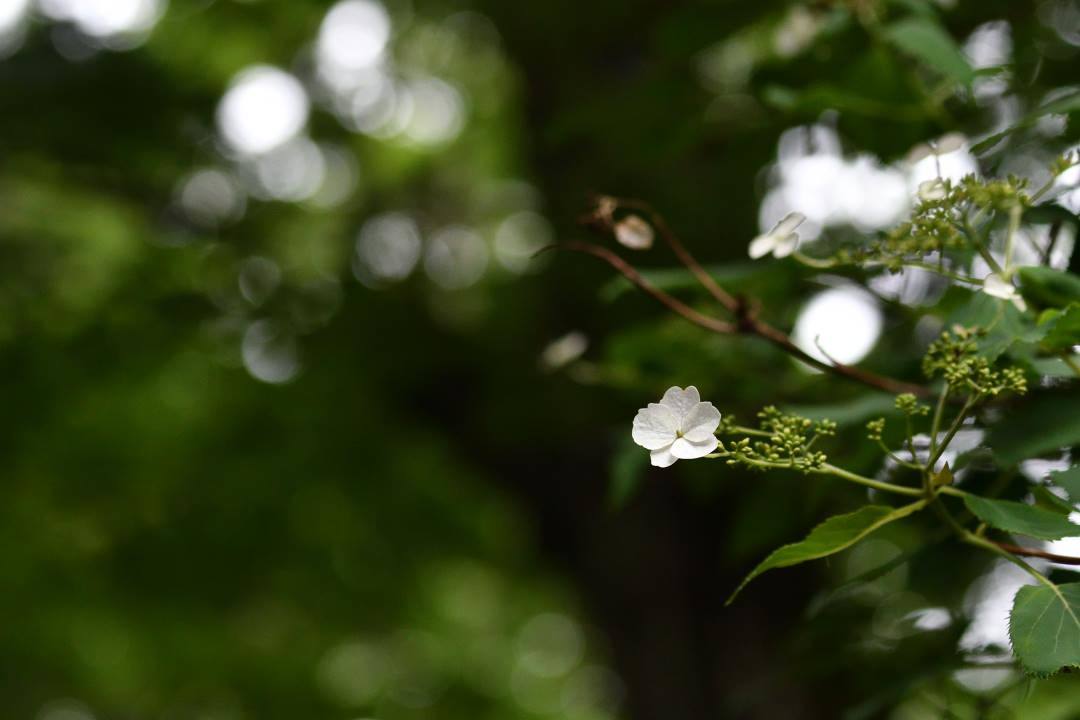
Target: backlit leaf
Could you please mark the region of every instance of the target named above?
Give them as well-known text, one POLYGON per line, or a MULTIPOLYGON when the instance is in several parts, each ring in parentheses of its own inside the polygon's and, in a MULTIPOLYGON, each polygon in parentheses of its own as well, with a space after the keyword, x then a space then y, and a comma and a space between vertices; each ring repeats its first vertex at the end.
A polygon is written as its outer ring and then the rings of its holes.
POLYGON ((1080 583, 1071 583, 1052 588, 1044 585, 1022 587, 1015 596, 1010 619, 1010 637, 1014 652, 1027 673, 1042 676, 1053 674, 1063 668, 1080 666, 1080 583))
POLYGON ((757 576, 771 569, 791 566, 830 555, 852 546, 868 535, 884 525, 907 516, 921 509, 927 503, 920 501, 898 508, 876 505, 867 505, 854 512, 829 518, 813 529, 804 540, 778 548, 756 567, 749 574, 727 600, 726 604, 730 604, 744 587, 757 576))
POLYGON ((1056 540, 1065 537, 1080 536, 1080 526, 1070 522, 1061 514, 1015 501, 988 499, 973 495, 964 495, 964 501, 970 511, 985 523, 997 529, 1045 540, 1056 540))

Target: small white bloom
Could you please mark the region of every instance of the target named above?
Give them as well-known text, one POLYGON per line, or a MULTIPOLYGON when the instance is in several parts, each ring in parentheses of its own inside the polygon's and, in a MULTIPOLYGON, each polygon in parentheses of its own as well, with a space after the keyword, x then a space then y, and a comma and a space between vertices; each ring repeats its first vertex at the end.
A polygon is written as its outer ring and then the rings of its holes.
POLYGON ((710 402, 701 402, 697 387, 689 386, 684 390, 678 387, 671 387, 664 394, 659 403, 652 403, 638 411, 633 423, 632 437, 635 443, 651 451, 651 464, 658 467, 668 467, 678 459, 693 459, 703 457, 717 448, 718 442, 714 434, 720 422, 721 414, 710 402))
POLYGON ((778 258, 786 257, 794 252, 798 244, 799 237, 795 230, 807 219, 802 213, 792 212, 787 215, 781 220, 767 233, 757 236, 749 245, 749 256, 755 260, 771 253, 778 258))
POLYGON ((938 201, 944 199, 947 195, 947 189, 944 183, 941 179, 931 179, 923 182, 919 184, 917 192, 918 196, 922 201, 927 202, 938 201))
POLYGON ((1021 311, 1025 311, 1027 306, 1024 300, 1018 292, 1014 285, 997 274, 991 274, 984 279, 982 291, 991 296, 1010 301, 1021 311))
POLYGON ((949 133, 937 139, 916 145, 909 152, 906 158, 907 162, 912 165, 928 157, 935 155, 940 157, 964 148, 968 141, 965 135, 958 133, 949 133))
POLYGON ((573 331, 550 343, 542 352, 540 358, 540 367, 549 372, 557 370, 579 359, 586 352, 588 345, 588 340, 585 334, 579 331, 573 331))
POLYGON ((651 226, 638 215, 630 215, 615 223, 614 230, 616 240, 625 247, 635 250, 647 250, 652 246, 654 239, 654 232, 651 226))

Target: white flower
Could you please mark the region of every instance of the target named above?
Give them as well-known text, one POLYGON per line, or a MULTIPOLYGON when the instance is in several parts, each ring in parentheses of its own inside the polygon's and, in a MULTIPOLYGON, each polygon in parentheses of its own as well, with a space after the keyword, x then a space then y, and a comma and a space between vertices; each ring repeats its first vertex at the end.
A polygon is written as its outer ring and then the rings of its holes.
POLYGON ((982 291, 991 296, 1010 301, 1021 311, 1025 311, 1027 306, 1024 300, 1020 295, 1014 285, 997 274, 991 274, 984 279, 982 291))
POLYGON ((714 433, 720 422, 721 414, 710 402, 701 402, 697 387, 689 386, 684 390, 678 387, 671 387, 664 394, 659 403, 652 403, 638 411, 633 423, 632 437, 635 443, 651 451, 651 464, 660 467, 669 467, 678 459, 693 459, 703 457, 717 448, 718 442, 714 433))
POLYGON ((573 331, 551 342, 542 352, 540 358, 540 367, 548 372, 557 370, 577 360, 584 354, 588 347, 588 340, 585 334, 579 331, 573 331))
POLYGON ((944 199, 947 195, 947 189, 943 181, 939 178, 925 181, 919 184, 917 192, 919 198, 925 202, 938 201, 944 199))
POLYGON ((795 229, 804 222, 806 218, 802 213, 792 212, 787 215, 780 221, 767 233, 758 236, 749 245, 749 256, 755 260, 771 253, 776 257, 781 258, 788 256, 796 249, 799 239, 795 229))
POLYGON ((964 148, 969 140, 961 133, 950 133, 937 139, 916 145, 909 152, 906 158, 907 162, 913 165, 931 155, 942 156, 964 148))
POLYGON ((625 247, 635 250, 647 250, 652 246, 654 239, 654 233, 652 227, 638 215, 630 215, 615 223, 614 230, 616 240, 625 247))

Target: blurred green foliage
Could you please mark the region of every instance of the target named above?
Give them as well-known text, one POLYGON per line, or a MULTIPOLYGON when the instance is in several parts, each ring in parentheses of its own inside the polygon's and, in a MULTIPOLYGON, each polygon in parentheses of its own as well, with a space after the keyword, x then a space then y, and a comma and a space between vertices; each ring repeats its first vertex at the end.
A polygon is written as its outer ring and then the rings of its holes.
MULTIPOLYGON (((583 232, 574 225, 592 190, 647 197, 732 290, 758 297, 777 326, 791 327, 820 279, 802 267, 742 265, 781 131, 827 121, 849 149, 893 162, 917 143, 955 129, 979 136, 999 130, 1001 109, 967 89, 990 70, 972 68, 958 48, 984 22, 1007 20, 1014 54, 1002 79, 1015 131, 989 148, 986 171, 1024 171, 1076 141, 1075 104, 1059 102, 1075 79, 1075 3, 931 2, 740 3, 386 2, 393 25, 387 71, 401 88, 437 77, 461 97, 461 127, 438 142, 412 142, 406 129, 358 128, 317 82, 317 42, 328 1, 173 0, 145 33, 116 45, 36 4, 5 38, 0 80, 0 370, 4 379, 0 439, 5 494, 0 509, 0 700, 5 716, 42 718, 454 718, 989 717, 1072 718, 1076 681, 1067 676, 1009 693, 957 682, 954 651, 969 614, 938 632, 914 632, 910 612, 931 607, 957 608, 988 566, 942 545, 926 553, 903 527, 836 564, 761 580, 752 602, 723 611, 722 601, 753 562, 855 497, 850 489, 792 484, 793 479, 681 468, 673 476, 643 471, 625 441, 634 408, 670 384, 694 382, 742 418, 766 404, 822 408, 846 425, 834 446, 866 473, 874 470, 858 429, 879 401, 859 388, 804 373, 785 356, 755 341, 706 336, 610 282, 604 269, 563 257, 528 260, 537 245, 583 232), (299 77, 314 102, 304 132, 321 154, 325 181, 304 199, 276 199, 223 139, 215 115, 232 82, 247 68, 267 63, 299 77), (391 212, 425 239, 407 280, 374 279, 357 248, 364 227, 391 212), (431 239, 453 226, 481 237, 486 271, 464 287, 443 287, 431 239), (590 338, 584 357, 560 372, 542 372, 537 359, 548 343, 574 329, 590 338), (901 555, 898 569, 812 606, 825 574, 846 580, 901 555), (228 180, 193 200, 183 190, 207 169, 228 180), (1057 134, 1046 134, 1046 115, 1064 118, 1057 134)), ((889 330, 864 363, 894 377, 918 373, 918 311, 883 298, 889 330)), ((1075 405, 1060 397, 1033 416, 1075 422, 1075 405)), ((687 285, 660 260, 650 272, 683 294, 687 285)))

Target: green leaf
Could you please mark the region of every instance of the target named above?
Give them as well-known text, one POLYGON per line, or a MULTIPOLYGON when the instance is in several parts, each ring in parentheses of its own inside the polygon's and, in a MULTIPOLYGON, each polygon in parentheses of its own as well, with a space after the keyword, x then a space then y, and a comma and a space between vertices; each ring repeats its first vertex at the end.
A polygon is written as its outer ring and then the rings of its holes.
POLYGON ((1048 317, 1041 321, 1039 325, 1046 325, 1047 332, 1042 341, 1043 347, 1050 351, 1066 350, 1076 345, 1080 345, 1080 303, 1073 303, 1063 310, 1059 311, 1055 310, 1047 311, 1048 317))
POLYGON ((1052 203, 1044 203, 1044 204, 1031 207, 1026 209, 1023 214, 1023 222, 1035 225, 1052 225, 1056 224, 1075 227, 1080 227, 1080 217, 1063 206, 1052 203))
POLYGON ((822 84, 816 84, 801 91, 778 85, 768 85, 762 91, 762 100, 770 106, 788 113, 797 112, 808 114, 818 114, 827 110, 833 110, 846 115, 860 115, 873 118, 891 117, 896 119, 917 120, 924 116, 925 112, 922 108, 912 105, 900 105, 869 97, 863 92, 822 84))
POLYGON ((969 85, 976 74, 953 39, 937 22, 925 17, 912 17, 893 24, 886 28, 885 37, 900 49, 909 54, 943 75, 963 85, 969 85))
POLYGON ((1043 485, 1032 485, 1030 489, 1036 507, 1040 507, 1049 511, 1066 516, 1077 511, 1077 508, 1068 500, 1059 496, 1051 490, 1049 486, 1043 485))
POLYGON ((614 509, 622 509, 638 491, 648 465, 649 453, 638 446, 627 436, 619 445, 612 458, 610 469, 610 481, 608 493, 608 503, 614 509))
POLYGON ((1067 470, 1051 473, 1049 477, 1050 482, 1066 491, 1073 503, 1080 503, 1080 465, 1067 470))
POLYGON ((1049 114, 1068 114, 1080 110, 1080 91, 1073 91, 1059 97, 1036 108, 1027 114, 1022 119, 1003 131, 992 135, 972 146, 971 151, 976 154, 980 154, 992 148, 1004 139, 1016 131, 1032 126, 1040 118, 1049 114))
POLYGON ((1076 373, 1062 358, 1038 358, 1030 361, 1032 369, 1038 374, 1050 377, 1067 378, 1076 378, 1076 373))
POLYGON ((1040 305, 1063 308, 1073 303, 1080 302, 1080 277, 1071 273, 1042 266, 1027 266, 1019 269, 1018 274, 1021 283, 1020 290, 1025 298, 1040 305))
POLYGON ((1053 674, 1063 668, 1080 666, 1080 583, 1071 583, 1053 587, 1043 585, 1022 587, 1016 594, 1010 616, 1010 637, 1014 652, 1024 669, 1030 674, 1041 676, 1053 674))
POLYGON ((1051 114, 1067 114, 1080 111, 1080 91, 1075 91, 1061 95, 1057 98, 1042 105, 1036 110, 1040 115, 1051 114))
MULTIPOLYGON (((655 287, 668 292, 690 289, 705 290, 689 270, 681 267, 642 270, 640 274, 655 287)), ((707 267, 705 269, 717 282, 726 287, 735 286, 755 276, 768 271, 768 263, 735 263, 727 265, 707 267)), ((636 291, 636 287, 622 276, 617 276, 605 284, 600 291, 601 299, 608 302, 614 301, 627 292, 636 291)))
POLYGON ((871 533, 884 525, 907 516, 923 508, 927 501, 922 500, 899 508, 876 505, 867 505, 852 513, 831 517, 813 529, 804 540, 778 548, 752 570, 726 601, 726 605, 731 604, 744 587, 757 576, 771 569, 791 566, 830 555, 852 546, 871 533))
POLYGON ((986 334, 977 341, 979 354, 993 361, 1016 344, 1031 344, 1040 342, 1050 327, 1036 327, 1026 315, 1018 310, 1012 303, 1004 301, 981 292, 975 292, 967 302, 948 315, 945 324, 948 328, 956 324, 966 327, 980 327, 986 329, 986 334))
POLYGON ((817 405, 801 405, 783 406, 784 411, 813 420, 831 419, 841 427, 858 424, 883 415, 898 415, 899 411, 895 408, 895 396, 881 393, 868 393, 843 402, 817 405))
POLYGON ((997 529, 1045 540, 1057 540, 1065 537, 1080 536, 1080 525, 1075 525, 1058 513, 1013 501, 989 499, 973 495, 965 495, 963 499, 969 510, 985 523, 997 529))
POLYGON ((1011 465, 1025 459, 1080 443, 1080 395, 1060 389, 1055 392, 1048 392, 1033 396, 1022 405, 1012 410, 992 429, 986 442, 1001 463, 1011 465))

